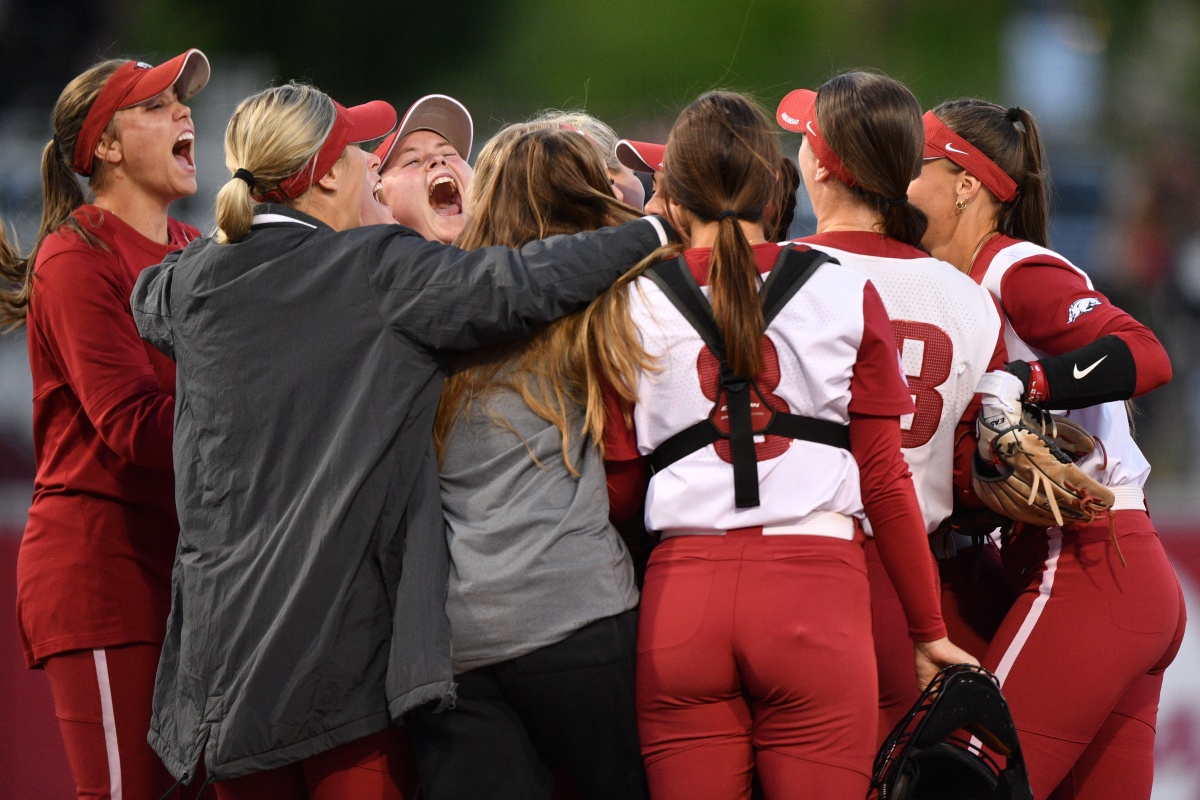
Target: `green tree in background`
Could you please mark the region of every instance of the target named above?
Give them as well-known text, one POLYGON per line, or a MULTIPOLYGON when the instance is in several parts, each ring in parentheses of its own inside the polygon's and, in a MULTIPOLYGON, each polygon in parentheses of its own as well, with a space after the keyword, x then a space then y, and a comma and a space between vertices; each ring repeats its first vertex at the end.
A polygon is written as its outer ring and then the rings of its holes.
POLYGON ((926 104, 965 94, 994 95, 998 89, 998 31, 1014 6, 1002 0, 980 0, 969 5, 947 0, 846 0, 837 4, 812 0, 744 0, 740 2, 613 0, 602 4, 513 0, 503 3, 474 0, 424 4, 347 0, 334 4, 305 0, 283 4, 250 2, 233 11, 226 0, 134 0, 128 36, 136 51, 174 52, 195 45, 212 54, 268 54, 282 78, 304 78, 351 103, 378 95, 402 106, 426 92, 439 91, 462 97, 480 122, 519 119, 542 107, 582 106, 619 126, 628 119, 668 127, 678 109, 706 89, 722 85, 752 92, 769 105, 795 86, 814 86, 841 69, 876 67, 906 81, 926 104))

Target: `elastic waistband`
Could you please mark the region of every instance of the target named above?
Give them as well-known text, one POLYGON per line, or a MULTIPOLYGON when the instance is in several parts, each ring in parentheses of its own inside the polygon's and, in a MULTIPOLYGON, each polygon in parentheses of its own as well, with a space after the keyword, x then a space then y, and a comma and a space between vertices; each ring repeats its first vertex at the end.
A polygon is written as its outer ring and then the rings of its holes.
POLYGON ((1120 486, 1118 487, 1109 487, 1114 495, 1113 511, 1128 510, 1147 510, 1143 488, 1136 486, 1120 486))
POLYGON ((677 528, 661 531, 661 539, 679 536, 723 536, 727 534, 746 535, 799 535, 826 536, 851 541, 855 539, 856 527, 855 518, 835 512, 816 512, 793 523, 775 526, 759 526, 727 530, 677 528))

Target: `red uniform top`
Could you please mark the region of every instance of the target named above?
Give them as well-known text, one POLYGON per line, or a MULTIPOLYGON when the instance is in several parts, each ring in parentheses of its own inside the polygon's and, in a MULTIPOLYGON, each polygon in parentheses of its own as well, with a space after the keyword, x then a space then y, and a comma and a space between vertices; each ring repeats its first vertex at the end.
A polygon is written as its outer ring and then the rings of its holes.
MULTIPOLYGON (((859 467, 862 503, 874 529, 881 556, 903 600, 911 636, 917 642, 931 641, 946 635, 938 604, 937 584, 924 536, 924 527, 909 471, 900 449, 900 416, 913 410, 912 400, 900 374, 895 342, 884 306, 873 286, 868 284, 864 293, 864 334, 851 385, 851 399, 849 403, 851 451, 859 467), (896 369, 878 369, 885 364, 896 369)), ((644 497, 649 468, 639 451, 636 432, 626 424, 612 392, 606 396, 608 415, 605 438, 605 455, 609 476, 609 491, 615 519, 631 516, 644 497)), ((707 284, 710 249, 700 248, 686 251, 685 258, 699 284, 707 284)), ((770 271, 780 253, 775 245, 758 245, 754 249, 760 272, 770 271)))
POLYGON ((93 247, 65 226, 46 238, 36 256, 32 299, 28 308, 27 339, 33 382, 33 429, 37 468, 33 499, 18 559, 18 620, 27 664, 34 666, 55 653, 135 642, 161 643, 170 604, 170 579, 178 531, 175 510, 171 445, 174 413, 175 364, 140 338, 130 312, 129 299, 138 274, 199 235, 195 228, 169 219, 169 245, 150 241, 114 215, 87 204, 73 215, 101 243, 93 247))

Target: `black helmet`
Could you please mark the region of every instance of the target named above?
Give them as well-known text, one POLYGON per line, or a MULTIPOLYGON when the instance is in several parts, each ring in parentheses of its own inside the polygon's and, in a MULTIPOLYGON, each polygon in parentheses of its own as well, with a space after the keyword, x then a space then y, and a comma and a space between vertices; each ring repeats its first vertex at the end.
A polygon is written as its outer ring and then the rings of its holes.
POLYGON ((983 668, 964 664, 947 667, 938 673, 903 720, 891 732, 875 759, 869 798, 881 800, 1033 800, 1015 728, 995 675, 983 668), (1003 768, 996 758, 1003 758, 1003 768))

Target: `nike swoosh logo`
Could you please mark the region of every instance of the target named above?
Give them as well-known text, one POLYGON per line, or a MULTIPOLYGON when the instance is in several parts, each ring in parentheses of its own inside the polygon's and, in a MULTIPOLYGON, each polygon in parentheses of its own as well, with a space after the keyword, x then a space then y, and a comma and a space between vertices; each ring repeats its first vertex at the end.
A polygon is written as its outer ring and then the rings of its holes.
POLYGON ((1090 373, 1103 361, 1108 357, 1104 356, 1098 360, 1086 368, 1087 369, 1080 370, 1077 364, 1073 366, 1073 375, 1075 379, 1081 379, 1085 377, 1090 373))
POLYGON ((946 143, 944 147, 948 151, 964 155, 970 155, 967 152, 962 150, 955 147, 950 143, 946 143))
POLYGON ((813 127, 811 120, 806 123, 806 127, 809 133, 815 136, 816 132, 813 127))

